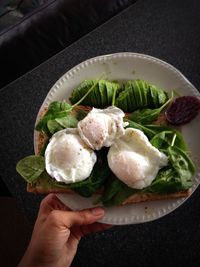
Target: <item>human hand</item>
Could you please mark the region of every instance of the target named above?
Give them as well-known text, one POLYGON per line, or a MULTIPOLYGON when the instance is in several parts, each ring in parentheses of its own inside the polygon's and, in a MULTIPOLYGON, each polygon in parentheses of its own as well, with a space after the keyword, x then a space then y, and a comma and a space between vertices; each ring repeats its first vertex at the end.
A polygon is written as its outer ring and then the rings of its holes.
POLYGON ((18 266, 19 267, 33 267, 47 267, 65 267, 70 266, 73 259, 76 253, 78 244, 82 236, 99 231, 102 231, 112 226, 96 222, 104 216, 104 210, 101 208, 96 208, 79 211, 72 211, 62 203, 60 201, 54 194, 50 194, 41 201, 40 208, 30 243, 24 256, 18 266))

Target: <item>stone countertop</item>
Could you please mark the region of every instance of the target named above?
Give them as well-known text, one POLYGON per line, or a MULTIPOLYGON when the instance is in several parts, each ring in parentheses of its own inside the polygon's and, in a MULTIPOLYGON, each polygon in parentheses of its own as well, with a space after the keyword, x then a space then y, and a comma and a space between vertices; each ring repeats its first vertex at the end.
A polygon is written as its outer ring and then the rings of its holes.
MULTIPOLYGON (((4 180, 12 194, 17 200, 19 205, 30 221, 34 222, 42 196, 37 196, 26 193, 26 185, 16 172, 15 167, 17 161, 27 155, 33 154, 33 131, 35 119, 39 108, 49 90, 58 78, 72 67, 86 59, 99 55, 125 51, 142 53, 157 57, 168 62, 177 68, 198 88, 200 87, 200 55, 199 51, 200 45, 200 2, 196 0, 168 0, 164 1, 154 0, 139 0, 132 6, 107 22, 32 71, 26 74, 0 91, 0 126, 0 149, 1 153, 0 170, 0 177, 4 180)), ((199 208, 200 192, 198 188, 193 195, 180 207, 170 214, 156 221, 138 225, 116 226, 105 232, 91 235, 82 239, 78 252, 72 266, 152 266, 200 266, 200 260, 200 215, 199 208)))

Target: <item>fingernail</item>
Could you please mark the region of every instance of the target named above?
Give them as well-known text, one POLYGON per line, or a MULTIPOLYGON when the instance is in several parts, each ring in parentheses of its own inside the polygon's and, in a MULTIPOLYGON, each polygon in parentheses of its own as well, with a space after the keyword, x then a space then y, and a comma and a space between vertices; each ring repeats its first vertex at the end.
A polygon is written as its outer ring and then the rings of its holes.
POLYGON ((93 215, 97 216, 104 215, 105 212, 103 208, 97 207, 98 208, 94 208, 91 210, 93 215))

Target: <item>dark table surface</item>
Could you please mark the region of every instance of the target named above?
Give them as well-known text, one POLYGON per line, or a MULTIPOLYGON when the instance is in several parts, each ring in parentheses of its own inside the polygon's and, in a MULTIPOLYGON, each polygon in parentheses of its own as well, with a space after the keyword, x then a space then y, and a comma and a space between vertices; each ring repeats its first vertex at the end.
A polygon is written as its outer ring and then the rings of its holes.
MULTIPOLYGON (((156 0, 139 0, 138 2, 106 23, 61 52, 40 66, 4 88, 0 92, 0 149, 1 153, 0 168, 0 175, 30 221, 34 222, 42 196, 37 196, 26 193, 26 184, 16 173, 15 166, 17 161, 26 155, 33 154, 33 131, 35 119, 39 108, 48 91, 58 78, 72 67, 84 60, 91 57, 104 54, 126 51, 148 54, 164 60, 178 68, 196 87, 200 88, 200 4, 199 0, 168 0, 164 1, 156 0)), ((194 266, 200 266, 200 192, 198 188, 195 193, 179 208, 167 216, 152 222, 138 225, 116 226, 105 232, 91 235, 82 239, 73 266, 194 266)))

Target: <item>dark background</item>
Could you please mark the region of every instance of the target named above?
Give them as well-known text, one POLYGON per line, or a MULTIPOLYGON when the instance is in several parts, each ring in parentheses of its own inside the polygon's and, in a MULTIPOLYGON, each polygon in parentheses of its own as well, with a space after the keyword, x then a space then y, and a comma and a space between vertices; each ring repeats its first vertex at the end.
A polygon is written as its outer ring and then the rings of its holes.
MULTIPOLYGON (((200 2, 196 0, 175 1, 171 0, 162 1, 156 0, 139 0, 135 4, 92 32, 88 34, 48 61, 0 91, 0 112, 1 116, 0 147, 1 154, 0 169, 1 176, 11 192, 17 200, 20 207, 30 221, 34 221, 42 196, 37 196, 26 193, 25 184, 16 173, 15 168, 16 163, 20 158, 33 153, 33 131, 35 119, 39 108, 48 91, 58 78, 72 67, 84 60, 91 57, 104 54, 127 51, 142 53, 154 56, 166 61, 181 71, 198 90, 200 83, 200 2)), ((153 222, 138 225, 116 226, 105 232, 96 234, 83 238, 80 243, 78 252, 72 266, 196 266, 200 266, 200 214, 199 210, 200 192, 198 188, 195 193, 179 208, 167 216, 153 222)))

